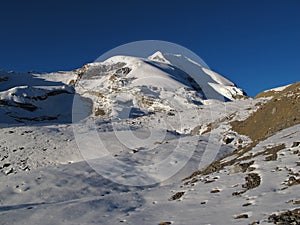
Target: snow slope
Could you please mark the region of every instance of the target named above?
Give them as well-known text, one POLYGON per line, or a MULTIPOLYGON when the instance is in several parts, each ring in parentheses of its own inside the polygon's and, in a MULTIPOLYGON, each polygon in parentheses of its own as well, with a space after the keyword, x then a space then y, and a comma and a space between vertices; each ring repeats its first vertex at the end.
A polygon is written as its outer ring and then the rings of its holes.
POLYGON ((240 96, 244 95, 243 91, 235 86, 235 84, 227 79, 221 75, 190 59, 186 57, 179 54, 173 54, 157 52, 147 58, 156 61, 161 61, 165 63, 173 65, 186 72, 199 84, 203 84, 201 86, 208 99, 216 99, 224 101, 224 97, 228 99, 233 100, 236 96, 240 95, 240 96))
MULTIPOLYGON (((112 224, 201 224, 271 224, 269 217, 273 214, 299 208, 300 196, 299 156, 300 142, 299 124, 293 123, 267 137, 255 140, 234 130, 233 122, 245 120, 273 101, 268 97, 254 99, 246 98, 238 99, 244 92, 226 78, 183 56, 158 52, 146 59, 127 56, 115 56, 103 62, 91 63, 78 70, 48 74, 22 74, 1 72, 0 79, 0 218, 1 224, 112 224)), ((286 96, 295 106, 299 101, 299 90, 296 84, 292 94, 286 96)), ((283 88, 275 92, 285 93, 283 88)))

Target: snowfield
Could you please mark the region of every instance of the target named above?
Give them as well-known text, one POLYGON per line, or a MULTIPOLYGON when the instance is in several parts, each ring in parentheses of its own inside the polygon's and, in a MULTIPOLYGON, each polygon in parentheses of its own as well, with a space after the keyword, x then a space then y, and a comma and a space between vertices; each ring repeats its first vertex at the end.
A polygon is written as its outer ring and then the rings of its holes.
POLYGON ((100 224, 162 224, 222 225, 240 224, 300 224, 298 211, 300 202, 300 108, 300 92, 299 83, 273 90, 268 95, 253 99, 246 96, 244 92, 225 77, 182 55, 157 52, 145 59, 129 56, 115 56, 104 61, 88 64, 77 70, 47 74, 25 74, 0 71, 0 224, 36 224, 45 225, 60 224, 79 225, 100 224), (254 120, 262 115, 274 119, 274 126, 265 127, 254 120), (252 129, 267 129, 266 135, 253 139, 252 129), (292 116, 286 112, 284 117, 278 107, 279 103, 293 110, 292 116), (279 123, 276 118, 288 121, 279 123), (288 216, 280 216, 287 211, 288 216))

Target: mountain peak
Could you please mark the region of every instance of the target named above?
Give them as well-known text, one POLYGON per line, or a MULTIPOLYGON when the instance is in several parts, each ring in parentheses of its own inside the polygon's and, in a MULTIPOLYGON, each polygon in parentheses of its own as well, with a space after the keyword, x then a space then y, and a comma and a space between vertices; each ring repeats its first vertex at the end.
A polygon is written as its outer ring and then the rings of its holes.
POLYGON ((160 62, 164 63, 171 64, 170 61, 169 61, 165 58, 165 54, 160 51, 156 51, 156 52, 148 57, 149 60, 160 62))

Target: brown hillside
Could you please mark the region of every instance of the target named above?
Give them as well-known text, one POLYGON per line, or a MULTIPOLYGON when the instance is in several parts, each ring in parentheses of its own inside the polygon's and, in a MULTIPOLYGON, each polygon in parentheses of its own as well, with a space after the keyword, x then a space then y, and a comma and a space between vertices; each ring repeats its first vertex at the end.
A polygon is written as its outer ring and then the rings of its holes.
MULTIPOLYGON (((244 121, 235 121, 231 123, 232 129, 241 134, 245 135, 249 137, 254 141, 259 140, 263 140, 281 130, 292 126, 300 123, 300 82, 298 82, 289 86, 282 91, 278 92, 272 92, 273 98, 263 105, 260 108, 244 121)), ((260 94, 256 97, 265 97, 264 95, 260 94)))

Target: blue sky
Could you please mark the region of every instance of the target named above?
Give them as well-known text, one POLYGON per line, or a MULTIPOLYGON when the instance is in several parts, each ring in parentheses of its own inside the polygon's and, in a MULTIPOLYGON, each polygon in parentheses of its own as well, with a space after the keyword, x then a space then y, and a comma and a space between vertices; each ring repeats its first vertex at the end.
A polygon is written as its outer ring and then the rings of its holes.
POLYGON ((277 0, 273 1, 257 0, 248 1, 244 0, 170 1, 160 1, 156 0, 148 1, 137 0, 119 1, 114 0, 106 1, 85 1, 81 0, 73 1, 38 1, 34 0, 22 1, 11 0, 0 3, 0 68, 7 70, 24 71, 34 70, 43 72, 61 70, 70 70, 80 67, 87 62, 91 62, 107 51, 118 46, 129 42, 143 40, 162 40, 172 42, 183 46, 193 51, 207 63, 209 67, 222 74, 240 86, 251 96, 265 89, 299 81, 300 67, 300 1, 294 0, 277 0))

